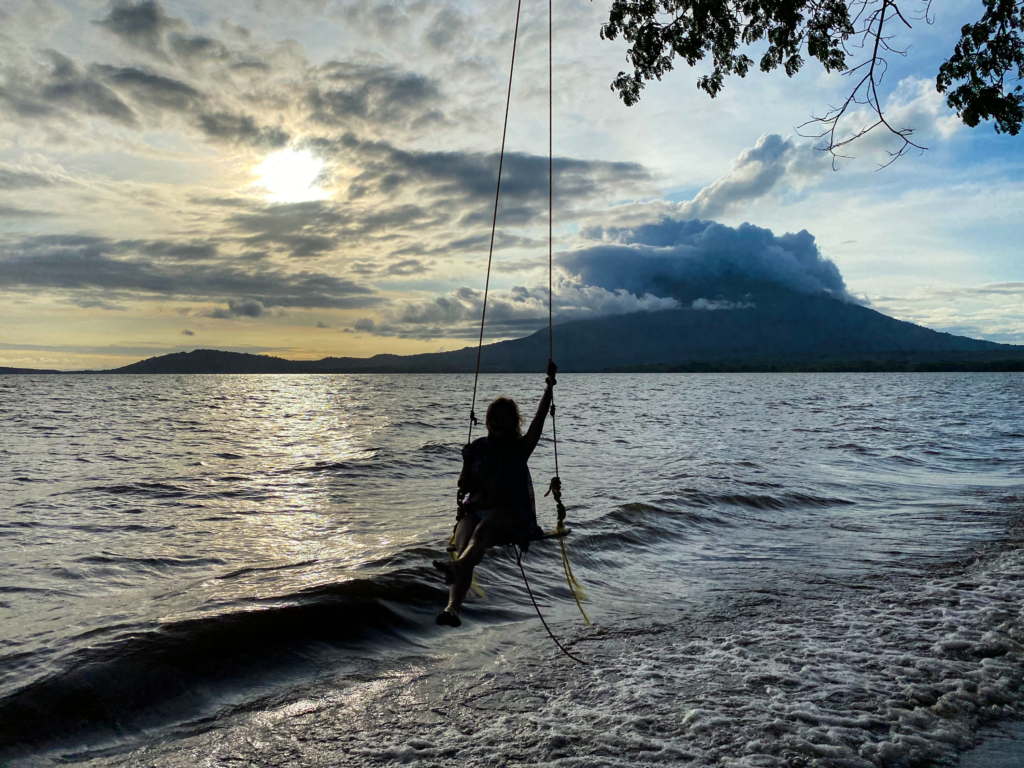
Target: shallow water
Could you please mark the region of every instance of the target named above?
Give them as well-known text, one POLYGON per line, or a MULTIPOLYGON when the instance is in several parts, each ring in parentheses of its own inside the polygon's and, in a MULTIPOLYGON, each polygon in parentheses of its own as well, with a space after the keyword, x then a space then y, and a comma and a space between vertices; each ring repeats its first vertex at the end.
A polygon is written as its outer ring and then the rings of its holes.
MULTIPOLYGON (((0 753, 26 765, 70 759, 109 764, 194 765, 197 753, 215 765, 240 760, 266 765, 416 763, 596 765, 908 765, 949 759, 970 742, 978 722, 1015 716, 1023 669, 1019 517, 1024 510, 1024 376, 1017 374, 565 375, 558 385, 560 465, 573 533, 567 545, 595 627, 584 626, 564 582, 556 543, 536 543, 524 561, 533 587, 558 637, 590 664, 579 667, 560 655, 537 621, 511 554, 498 549, 479 573, 488 599, 473 598, 456 633, 432 625, 445 596, 430 566, 450 532, 471 380, 462 376, 96 376, 0 377, 0 753)), ((513 394, 531 416, 543 382, 533 376, 486 376, 482 396, 513 394)), ((547 440, 532 459, 542 526, 553 524, 553 503, 541 496, 554 469, 547 440)))

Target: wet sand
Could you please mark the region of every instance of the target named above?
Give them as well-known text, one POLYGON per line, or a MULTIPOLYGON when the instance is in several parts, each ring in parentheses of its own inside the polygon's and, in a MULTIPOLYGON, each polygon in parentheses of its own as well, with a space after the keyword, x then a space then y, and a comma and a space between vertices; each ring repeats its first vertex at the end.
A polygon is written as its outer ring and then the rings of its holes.
POLYGON ((1024 764, 1024 722, 1002 724, 979 732, 979 743, 976 748, 963 754, 960 759, 961 768, 1021 768, 1024 764))

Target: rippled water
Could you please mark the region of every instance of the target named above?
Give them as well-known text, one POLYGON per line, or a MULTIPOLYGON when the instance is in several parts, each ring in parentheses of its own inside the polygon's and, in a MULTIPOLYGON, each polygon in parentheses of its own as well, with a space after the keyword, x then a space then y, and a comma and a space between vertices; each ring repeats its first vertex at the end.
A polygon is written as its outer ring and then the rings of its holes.
MULTIPOLYGON (((428 562, 443 553, 452 518, 471 379, 461 376, 0 376, 0 754, 28 764, 91 759, 102 765, 173 765, 250 763, 272 765, 417 763, 600 765, 669 764, 891 766, 947 759, 968 744, 979 721, 1016 715, 1024 663, 1019 520, 1024 509, 1024 377, 1019 374, 565 375, 557 386, 561 470, 573 533, 567 545, 595 627, 584 626, 564 582, 557 544, 536 543, 524 563, 551 626, 588 666, 565 660, 542 631, 510 553, 499 548, 479 572, 487 597, 470 599, 461 631, 442 631, 431 622, 446 596, 428 562)), ((531 416, 543 382, 534 376, 486 376, 482 398, 510 393, 531 416)), ((532 459, 542 526, 553 523, 553 503, 540 497, 553 468, 547 440, 532 459)))

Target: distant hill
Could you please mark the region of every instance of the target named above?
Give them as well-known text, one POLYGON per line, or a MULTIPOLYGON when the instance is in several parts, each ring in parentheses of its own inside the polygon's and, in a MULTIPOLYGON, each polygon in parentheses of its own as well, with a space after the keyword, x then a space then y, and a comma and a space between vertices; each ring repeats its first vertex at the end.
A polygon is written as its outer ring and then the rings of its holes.
MULTIPOLYGON (((556 359, 562 371, 663 370, 1017 370, 1024 366, 1024 346, 1007 345, 952 335, 894 319, 869 308, 843 302, 824 295, 812 296, 776 289, 762 294, 756 307, 713 310, 684 309, 603 317, 563 323, 554 328, 556 359)), ((317 361, 293 361, 267 356, 205 350, 156 357, 117 369, 115 373, 236 373, 473 372, 476 360, 475 346, 454 351, 404 356, 379 355, 368 358, 327 358, 317 361)), ((526 337, 485 345, 480 362, 483 372, 543 372, 549 343, 546 329, 526 337)))
POLYGON ((306 373, 310 372, 308 363, 269 356, 204 349, 188 352, 181 352, 150 358, 110 371, 110 373, 131 374, 227 374, 306 373))
MULTIPOLYGON (((811 296, 775 287, 744 285, 743 290, 756 290, 757 300, 733 309, 682 309, 577 320, 554 327, 555 358, 562 372, 625 371, 663 371, 1024 370, 1024 347, 960 337, 894 319, 867 307, 846 303, 824 295, 811 296)), ((472 373, 476 362, 476 346, 453 351, 405 356, 384 354, 367 358, 331 357, 316 361, 293 361, 277 357, 204 349, 151 358, 108 372, 123 374, 383 373, 472 373)), ((483 372, 543 372, 548 352, 548 336, 546 328, 527 337, 485 345, 480 361, 483 372)), ((18 373, 22 369, 0 369, 18 373)))
POLYGON ((0 367, 0 375, 11 374, 58 374, 62 371, 47 369, 14 368, 12 367, 0 367))

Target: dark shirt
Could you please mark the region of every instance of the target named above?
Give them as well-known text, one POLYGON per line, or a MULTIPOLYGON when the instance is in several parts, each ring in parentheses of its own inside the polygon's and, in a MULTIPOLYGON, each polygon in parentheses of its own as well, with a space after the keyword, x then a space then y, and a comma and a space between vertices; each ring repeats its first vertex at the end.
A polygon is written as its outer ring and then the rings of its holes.
POLYGON ((523 437, 504 439, 481 437, 463 449, 463 470, 459 480, 459 487, 469 493, 462 508, 470 512, 498 510, 512 513, 518 520, 520 544, 542 533, 537 524, 533 483, 527 464, 536 442, 523 437))

